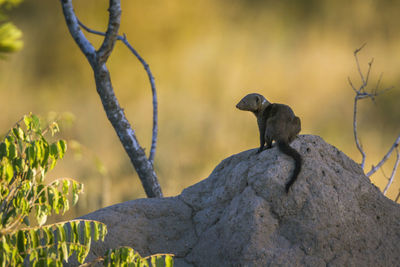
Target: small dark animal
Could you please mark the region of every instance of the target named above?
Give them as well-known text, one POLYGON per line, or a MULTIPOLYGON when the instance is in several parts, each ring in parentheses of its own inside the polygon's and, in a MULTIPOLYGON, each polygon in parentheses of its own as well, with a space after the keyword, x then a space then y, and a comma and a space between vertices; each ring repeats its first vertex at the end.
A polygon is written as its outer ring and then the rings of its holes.
POLYGON ((239 110, 250 111, 256 116, 260 134, 260 147, 257 153, 259 153, 265 149, 264 145, 266 144, 267 149, 272 147, 272 141, 276 142, 280 151, 293 158, 295 162, 295 167, 292 176, 285 187, 287 193, 291 186, 295 181, 301 170, 302 158, 298 152, 289 145, 297 136, 301 129, 301 123, 299 117, 295 116, 294 112, 289 106, 282 104, 270 103, 261 94, 253 93, 245 96, 236 106, 239 110))

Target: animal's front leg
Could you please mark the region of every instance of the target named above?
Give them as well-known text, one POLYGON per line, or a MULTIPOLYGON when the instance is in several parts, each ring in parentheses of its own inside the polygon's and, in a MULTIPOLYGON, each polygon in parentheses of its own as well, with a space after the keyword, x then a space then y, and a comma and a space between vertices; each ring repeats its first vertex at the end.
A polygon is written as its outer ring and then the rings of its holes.
POLYGON ((260 134, 260 146, 257 152, 258 153, 262 152, 265 148, 264 146, 265 142, 265 138, 263 134, 260 134))
POLYGON ((272 139, 270 138, 266 138, 266 142, 267 146, 266 147, 267 149, 272 148, 272 139))
POLYGON ((266 122, 263 118, 259 117, 258 116, 257 121, 259 130, 260 142, 260 148, 259 148, 257 153, 263 152, 262 151, 266 148, 264 147, 265 143, 265 138, 266 122))

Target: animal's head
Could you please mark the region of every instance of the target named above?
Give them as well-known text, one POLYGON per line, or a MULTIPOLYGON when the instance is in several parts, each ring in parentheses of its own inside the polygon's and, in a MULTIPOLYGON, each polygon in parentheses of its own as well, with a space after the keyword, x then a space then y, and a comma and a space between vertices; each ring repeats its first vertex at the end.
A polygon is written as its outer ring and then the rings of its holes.
POLYGON ((252 93, 247 95, 243 98, 240 101, 236 106, 236 108, 237 108, 244 111, 250 111, 256 113, 260 111, 264 108, 270 104, 262 95, 256 93, 252 93))

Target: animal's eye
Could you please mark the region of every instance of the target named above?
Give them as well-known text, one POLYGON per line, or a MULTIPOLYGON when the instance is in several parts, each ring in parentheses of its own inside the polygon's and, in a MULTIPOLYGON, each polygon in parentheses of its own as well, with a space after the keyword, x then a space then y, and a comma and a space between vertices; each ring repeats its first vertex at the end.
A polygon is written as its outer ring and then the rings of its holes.
POLYGON ((259 103, 260 100, 257 96, 256 99, 256 103, 259 103))

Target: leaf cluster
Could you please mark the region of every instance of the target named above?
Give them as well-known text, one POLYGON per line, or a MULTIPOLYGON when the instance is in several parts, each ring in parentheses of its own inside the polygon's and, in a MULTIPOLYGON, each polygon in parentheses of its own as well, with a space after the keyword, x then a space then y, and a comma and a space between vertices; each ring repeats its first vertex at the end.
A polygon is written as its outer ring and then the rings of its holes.
POLYGON ((39 225, 43 225, 47 220, 47 216, 53 213, 60 213, 64 214, 70 207, 68 197, 70 190, 72 193, 72 205, 76 204, 78 198, 78 194, 83 191, 83 185, 70 178, 58 179, 48 184, 44 184, 44 179, 47 172, 55 167, 57 160, 62 159, 67 149, 66 143, 63 139, 50 143, 44 138, 44 134, 50 130, 52 134, 56 133, 59 129, 57 123, 53 123, 45 130, 41 129, 39 118, 34 115, 24 116, 23 121, 26 131, 23 130, 22 126, 18 123, 13 127, 0 144, 0 233, 4 234, 12 232, 16 229, 23 223, 28 227, 30 224, 28 216, 32 211, 35 211, 35 217, 39 225))
MULTIPOLYGON (((55 121, 43 130, 39 118, 31 114, 20 120, 6 135, 0 143, 0 266, 19 266, 23 265, 36 266, 62 266, 63 261, 67 262, 73 253, 78 261, 83 264, 90 250, 91 241, 104 240, 107 230, 106 225, 100 222, 88 220, 75 220, 43 226, 48 216, 54 213, 65 213, 70 207, 68 197, 72 197, 72 206, 78 202, 78 194, 83 192, 83 185, 70 178, 58 179, 48 184, 43 183, 47 172, 54 168, 58 160, 62 159, 67 149, 66 141, 62 140, 50 142, 44 136, 50 132, 52 136, 59 131, 58 125, 55 121), (39 226, 30 228, 29 215, 33 215, 39 226)), ((127 247, 108 250, 105 255, 86 265, 102 262, 106 266, 173 266, 172 256, 167 254, 153 255, 144 259, 131 248, 127 247)))
MULTIPOLYGON (((23 43, 21 39, 22 33, 13 23, 9 22, 4 23, 0 24, 0 58, 2 58, 4 53, 8 53, 15 52, 19 50, 23 47, 23 43)), ((6 19, 5 12, 6 11, 16 6, 22 2, 22 0, 0 0, 0 22, 2 22, 6 19)))
POLYGON ((152 255, 148 257, 141 257, 140 254, 133 249, 129 247, 121 247, 117 249, 110 249, 106 254, 101 260, 104 260, 104 266, 121 266, 150 267, 150 266, 157 267, 173 267, 173 255, 169 254, 160 254, 152 255))
MULTIPOLYGON (((69 222, 71 229, 69 249, 65 249, 66 244, 65 224, 59 224, 42 227, 51 213, 64 214, 70 207, 68 196, 72 194, 72 206, 77 203, 79 193, 83 192, 83 185, 70 178, 58 179, 48 184, 44 183, 46 173, 54 168, 58 160, 62 159, 67 149, 66 141, 62 140, 50 142, 44 137, 46 133, 54 134, 59 131, 58 123, 53 122, 46 129, 42 129, 39 118, 34 115, 28 115, 19 121, 6 135, 0 144, 0 256, 2 264, 8 263, 19 264, 29 255, 29 261, 38 262, 42 261, 41 257, 45 255, 49 260, 59 258, 61 263, 73 251, 78 251, 77 255, 84 255, 88 253, 90 246, 90 233, 86 229, 83 245, 77 244, 78 228, 77 223, 69 222), (40 227, 34 228, 22 228, 30 225, 29 217, 31 213, 40 227), (53 257, 52 252, 61 251, 57 257, 53 257), (58 235, 56 244, 54 235, 58 235)), ((95 234, 95 238, 104 237, 104 235, 95 234)), ((93 222, 95 225, 94 229, 100 227, 97 222, 93 222)), ((83 223, 87 229, 89 223, 83 223)), ((101 228, 106 229, 104 224, 101 228)))
POLYGON ((74 253, 80 263, 83 263, 90 250, 91 240, 97 241, 100 240, 104 241, 104 238, 107 232, 106 227, 103 223, 93 221, 76 220, 63 223, 59 223, 51 225, 33 228, 20 229, 9 235, 3 235, 0 241, 0 261, 4 267, 10 264, 13 266, 29 262, 29 266, 62 266, 62 260, 68 262, 68 258, 74 253))

